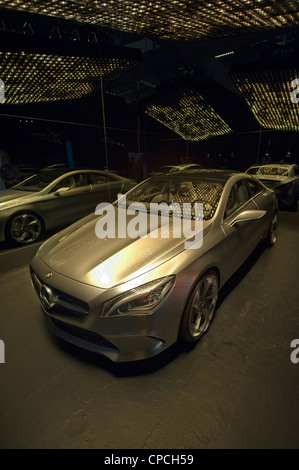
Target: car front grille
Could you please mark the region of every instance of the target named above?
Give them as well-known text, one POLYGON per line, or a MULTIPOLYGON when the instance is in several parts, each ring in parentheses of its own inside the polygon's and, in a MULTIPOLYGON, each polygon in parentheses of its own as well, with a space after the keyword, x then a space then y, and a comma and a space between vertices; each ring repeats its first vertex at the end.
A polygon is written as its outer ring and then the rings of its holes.
POLYGON ((61 317, 75 321, 82 322, 88 317, 89 313, 89 308, 88 304, 72 296, 50 286, 42 282, 31 268, 31 277, 33 285, 40 300, 44 308, 48 314, 56 316, 61 317), (43 286, 50 289, 53 300, 53 305, 49 306, 43 302, 41 297, 41 293, 43 286))
POLYGON ((112 350, 117 351, 119 350, 108 340, 100 335, 78 327, 73 325, 67 324, 61 321, 52 318, 52 320, 55 326, 66 333, 71 335, 81 340, 112 350))

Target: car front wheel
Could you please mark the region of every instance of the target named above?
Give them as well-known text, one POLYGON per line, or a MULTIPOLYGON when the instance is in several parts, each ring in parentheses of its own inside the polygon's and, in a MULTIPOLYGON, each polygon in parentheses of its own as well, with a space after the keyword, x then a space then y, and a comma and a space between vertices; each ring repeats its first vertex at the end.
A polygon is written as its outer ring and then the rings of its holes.
POLYGON ((180 337, 187 342, 195 342, 201 337, 208 328, 211 322, 215 310, 218 297, 219 283, 217 274, 213 271, 209 271, 205 274, 204 274, 196 284, 187 303, 185 311, 182 318, 180 329, 180 337))
POLYGON ((25 213, 19 213, 12 217, 7 226, 6 230, 7 238, 19 244, 29 244, 34 242, 38 240, 42 232, 42 223, 38 216, 34 214, 23 212, 25 213))

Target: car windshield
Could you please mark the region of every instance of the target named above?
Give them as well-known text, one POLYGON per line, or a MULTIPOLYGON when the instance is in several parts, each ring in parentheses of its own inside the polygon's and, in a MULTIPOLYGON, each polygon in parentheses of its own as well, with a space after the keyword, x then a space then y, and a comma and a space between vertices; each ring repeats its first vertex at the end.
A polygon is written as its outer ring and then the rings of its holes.
POLYGON ((50 184, 57 178, 63 174, 60 172, 50 171, 46 171, 48 172, 41 172, 37 174, 36 174, 15 186, 14 189, 16 189, 22 191, 30 191, 37 192, 42 190, 48 186, 50 184))
MULTIPOLYGON (((216 211, 223 188, 225 183, 221 181, 217 181, 196 179, 190 182, 190 178, 183 178, 169 178, 165 179, 151 178, 132 190, 127 196, 126 201, 126 208, 131 204, 137 203, 135 209, 139 209, 138 204, 142 203, 148 212, 150 210, 154 212, 157 208, 157 204, 166 203, 168 206, 172 204, 180 208, 180 211, 171 211, 169 215, 181 217, 184 207, 183 205, 187 203, 191 204, 191 218, 194 218, 194 203, 203 203, 203 216, 204 220, 208 220, 212 218, 216 211)), ((158 209, 163 215, 163 206, 158 209)))
POLYGON ((268 165, 264 166, 258 167, 250 169, 247 173, 261 175, 280 176, 288 176, 288 168, 283 166, 277 166, 268 165))
POLYGON ((248 168, 247 173, 252 175, 257 174, 258 171, 260 167, 254 167, 249 169, 248 168))

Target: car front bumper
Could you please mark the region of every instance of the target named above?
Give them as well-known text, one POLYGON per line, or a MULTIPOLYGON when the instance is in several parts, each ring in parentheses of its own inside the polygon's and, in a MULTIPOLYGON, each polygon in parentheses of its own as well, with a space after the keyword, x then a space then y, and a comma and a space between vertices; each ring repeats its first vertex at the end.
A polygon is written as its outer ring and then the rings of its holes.
POLYGON ((123 333, 123 335, 113 335, 106 332, 106 328, 101 328, 93 324, 93 331, 87 330, 76 325, 59 320, 50 315, 44 309, 49 327, 54 334, 66 341, 79 347, 101 355, 105 356, 114 362, 130 362, 145 359, 153 356, 161 352, 167 347, 164 340, 157 338, 153 338, 143 333, 144 330, 133 330, 131 334, 128 331, 123 333), (94 330, 100 330, 102 334, 96 333, 94 330))
POLYGON ((281 190, 279 187, 275 188, 275 191, 280 209, 292 209, 296 208, 298 199, 299 197, 299 190, 297 185, 294 185, 291 189, 287 190, 281 190))
POLYGON ((277 191, 276 193, 279 207, 281 209, 289 209, 295 207, 297 202, 297 198, 292 194, 287 194, 280 192, 277 191))
POLYGON ((49 278, 49 269, 37 255, 30 266, 32 283, 43 309, 49 327, 55 335, 79 347, 105 356, 115 362, 126 362, 140 360, 152 357, 166 349, 177 340, 178 333, 186 292, 185 288, 179 289, 174 289, 153 314, 105 318, 99 318, 101 304, 107 299, 113 297, 116 292, 87 285, 53 272, 49 278), (46 286, 62 299, 68 303, 67 308, 49 307, 42 298, 41 287, 46 286), (75 311, 82 309, 81 313, 75 311))

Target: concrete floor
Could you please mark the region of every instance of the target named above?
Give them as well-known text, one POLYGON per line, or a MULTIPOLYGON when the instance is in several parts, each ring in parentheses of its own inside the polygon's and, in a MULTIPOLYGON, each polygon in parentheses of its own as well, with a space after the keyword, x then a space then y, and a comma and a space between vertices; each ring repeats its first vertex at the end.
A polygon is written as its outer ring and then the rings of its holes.
POLYGON ((298 288, 299 270, 298 248, 299 214, 282 213, 278 242, 272 249, 258 249, 222 290, 217 313, 209 331, 194 348, 187 351, 176 345, 162 355, 150 360, 129 364, 113 364, 101 357, 78 349, 53 337, 47 329, 38 301, 32 290, 27 267, 18 268, 0 276, 0 338, 5 342, 6 362, 0 365, 1 388, 0 395, 0 448, 33 448, 38 449, 59 448, 137 449, 299 448, 299 365, 291 362, 291 341, 299 336, 299 292, 298 288))

